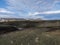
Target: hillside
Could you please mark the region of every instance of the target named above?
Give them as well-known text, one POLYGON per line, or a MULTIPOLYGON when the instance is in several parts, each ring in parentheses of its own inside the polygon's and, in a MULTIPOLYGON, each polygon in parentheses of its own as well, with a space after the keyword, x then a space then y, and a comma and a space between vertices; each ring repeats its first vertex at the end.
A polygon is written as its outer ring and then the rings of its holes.
POLYGON ((0 22, 0 33, 3 33, 1 34, 0 35, 0 45, 60 45, 60 20, 47 20, 43 21, 45 20, 37 21, 32 21, 27 20, 23 21, 12 21, 4 22, 0 22), (22 30, 19 29, 22 28, 22 30))
POLYGON ((29 29, 25 29, 21 31, 17 31, 8 33, 1 35, 0 36, 0 45, 60 45, 60 30, 49 32, 44 31, 40 29, 34 28, 35 29, 31 28, 29 29))

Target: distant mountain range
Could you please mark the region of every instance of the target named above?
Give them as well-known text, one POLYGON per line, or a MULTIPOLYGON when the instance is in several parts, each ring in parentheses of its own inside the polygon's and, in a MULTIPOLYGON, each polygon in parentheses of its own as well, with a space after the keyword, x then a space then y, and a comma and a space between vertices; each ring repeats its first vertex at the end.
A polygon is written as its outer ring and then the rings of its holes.
POLYGON ((34 20, 38 21, 39 20, 43 20, 39 18, 35 19, 27 18, 29 19, 19 18, 0 18, 0 21, 5 20, 13 20, 22 21, 27 20, 34 21, 32 20, 36 21, 34 20))

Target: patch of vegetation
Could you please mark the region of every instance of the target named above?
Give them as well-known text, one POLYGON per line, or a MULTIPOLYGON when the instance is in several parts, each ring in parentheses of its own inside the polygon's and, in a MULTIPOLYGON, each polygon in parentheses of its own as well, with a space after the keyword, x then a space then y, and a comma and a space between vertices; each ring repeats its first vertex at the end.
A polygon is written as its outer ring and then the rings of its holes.
MULTIPOLYGON (((39 29, 35 29, 37 28, 33 29, 26 29, 22 31, 11 32, 11 33, 0 35, 0 45, 60 45, 60 33, 58 34, 54 34, 54 32, 46 32, 39 29), (53 35, 52 36, 52 34, 53 34, 53 35)), ((58 33, 59 31, 56 32, 55 30, 55 33, 58 33)))

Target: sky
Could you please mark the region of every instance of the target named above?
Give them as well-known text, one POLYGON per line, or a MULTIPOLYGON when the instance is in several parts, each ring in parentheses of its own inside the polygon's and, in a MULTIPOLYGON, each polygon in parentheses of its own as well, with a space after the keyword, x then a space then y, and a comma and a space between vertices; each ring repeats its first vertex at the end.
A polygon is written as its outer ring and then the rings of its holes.
POLYGON ((60 19, 60 0, 0 0, 0 18, 22 18, 29 19, 27 18, 37 19, 38 18, 46 20, 51 20, 60 19))

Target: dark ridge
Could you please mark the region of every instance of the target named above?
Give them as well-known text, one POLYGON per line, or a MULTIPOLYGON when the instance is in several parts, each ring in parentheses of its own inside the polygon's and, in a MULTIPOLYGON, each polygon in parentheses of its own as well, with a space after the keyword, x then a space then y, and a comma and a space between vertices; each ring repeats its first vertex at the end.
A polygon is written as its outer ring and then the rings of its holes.
POLYGON ((17 29, 19 28, 9 25, 0 25, 0 34, 8 33, 11 32, 19 30, 17 29))
POLYGON ((60 30, 60 26, 58 27, 50 27, 46 29, 50 29, 45 32, 57 31, 55 30, 60 30))

